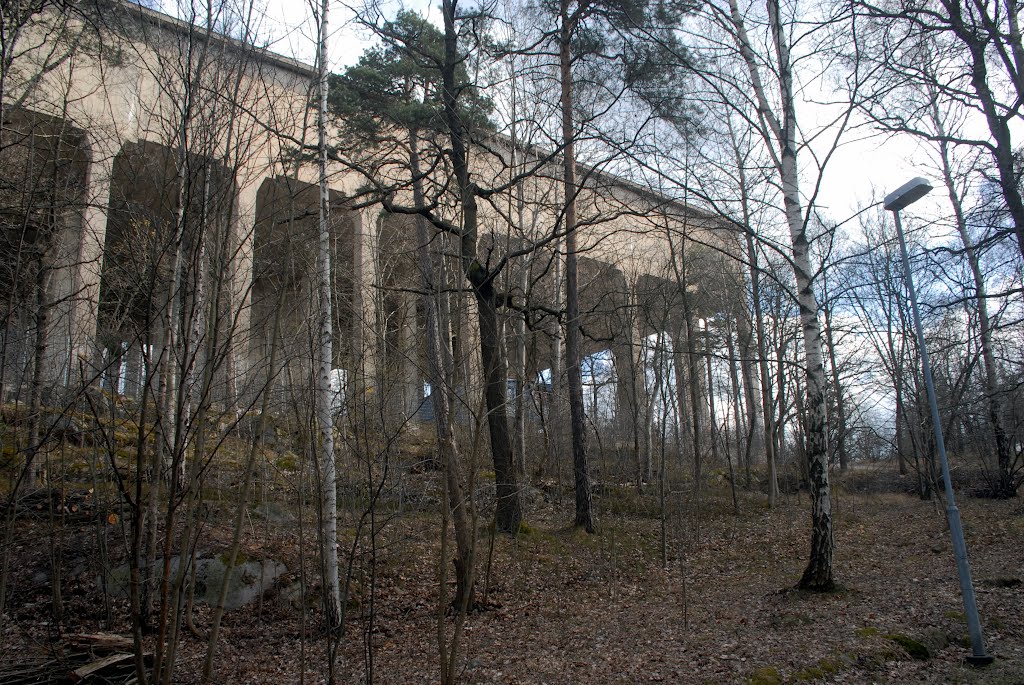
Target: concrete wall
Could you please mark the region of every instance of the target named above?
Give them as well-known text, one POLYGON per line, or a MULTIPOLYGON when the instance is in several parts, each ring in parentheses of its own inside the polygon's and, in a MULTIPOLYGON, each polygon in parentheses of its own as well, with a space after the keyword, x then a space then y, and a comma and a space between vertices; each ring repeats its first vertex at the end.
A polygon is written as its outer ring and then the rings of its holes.
MULTIPOLYGON (((307 352, 313 226, 316 209, 314 168, 296 163, 295 147, 315 142, 314 116, 307 106, 314 72, 306 65, 211 34, 163 15, 133 6, 112 5, 91 23, 55 14, 39 15, 27 31, 29 47, 4 98, 19 112, 44 114, 48 121, 67 123, 67 144, 76 147, 81 171, 76 190, 77 210, 66 212, 49 297, 60 301, 60 344, 54 347, 51 378, 65 382, 102 366, 119 345, 141 345, 130 333, 143 312, 132 285, 116 278, 147 248, 145 235, 178 236, 188 245, 203 243, 205 267, 225 277, 222 306, 232 314, 226 334, 234 346, 222 371, 225 393, 243 392, 235 386, 266 358, 278 299, 286 302, 280 345, 301 369, 307 352), (59 59, 52 50, 54 30, 74 59, 59 59)), ((587 170, 579 201, 583 328, 588 338, 586 354, 611 348, 625 381, 635 387, 636 350, 642 339, 665 324, 679 330, 678 292, 700 293, 714 277, 733 269, 719 256, 692 279, 679 270, 682 244, 730 246, 732 240, 715 218, 608 175, 587 170)), ((372 383, 399 383, 403 411, 414 412, 422 398, 423 358, 422 313, 417 312, 414 232, 407 217, 389 217, 358 193, 365 179, 337 164, 331 171, 336 293, 335 364, 372 383)), ((513 365, 531 375, 549 366, 560 352, 558 322, 539 310, 561 308, 560 241, 549 239, 559 231, 557 158, 546 169, 481 207, 481 250, 493 259, 539 242, 537 251, 512 260, 500 282, 520 308, 538 308, 528 328, 510 308, 507 321, 513 365)), ((514 151, 508 140, 498 139, 472 151, 473 173, 481 186, 501 184, 545 155, 542 150, 514 151)), ((477 365, 470 327, 460 327, 462 383, 469 386, 477 365)), ((150 297, 166 298, 171 276, 163 273, 150 297)), ((138 352, 122 363, 138 375, 138 352)))

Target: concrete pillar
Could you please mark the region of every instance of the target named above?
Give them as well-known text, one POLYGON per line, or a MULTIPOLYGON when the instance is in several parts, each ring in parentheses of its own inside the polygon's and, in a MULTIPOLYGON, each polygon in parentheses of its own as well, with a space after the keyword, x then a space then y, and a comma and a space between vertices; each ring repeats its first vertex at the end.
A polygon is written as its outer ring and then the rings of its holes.
POLYGON ((86 176, 81 217, 81 230, 78 245, 77 257, 74 262, 74 273, 75 295, 72 299, 68 335, 71 352, 69 363, 69 380, 77 377, 83 371, 87 378, 99 365, 99 351, 96 345, 100 283, 103 264, 114 154, 92 146, 86 176))
POLYGON ((352 335, 350 368, 352 373, 351 381, 354 391, 360 391, 377 386, 378 372, 378 333, 380 329, 378 309, 379 296, 378 279, 378 243, 380 212, 379 208, 367 208, 356 212, 353 222, 353 240, 352 335))
MULTIPOLYGON (((76 357, 73 353, 73 325, 75 304, 80 295, 77 275, 78 269, 79 246, 83 232, 85 202, 83 198, 74 199, 67 197, 67 207, 56 220, 55 232, 45 255, 44 274, 44 297, 46 305, 46 345, 43 363, 43 377, 48 389, 67 386, 77 368, 76 357)), ((84 196, 85 188, 78 189, 84 196)))
POLYGON ((234 244, 228 247, 235 250, 229 275, 227 311, 229 321, 235 320, 234 328, 231 332, 231 350, 228 357, 227 390, 229 400, 243 398, 253 384, 263 383, 266 378, 253 378, 254 361, 252 348, 254 323, 252 319, 251 294, 253 282, 253 265, 258 191, 268 176, 261 176, 250 180, 237 191, 236 205, 232 211, 230 234, 234 244))
POLYGON ((128 397, 137 399, 140 395, 143 381, 144 367, 141 345, 141 341, 136 340, 132 342, 126 353, 126 358, 124 362, 125 374, 124 394, 128 397))
POLYGON ((399 337, 399 349, 402 371, 398 381, 401 385, 401 396, 406 417, 416 413, 423 399, 423 384, 420 360, 421 360, 422 336, 418 326, 416 301, 418 296, 410 291, 402 294, 402 307, 399 337))
POLYGON ((635 295, 629 292, 626 305, 617 314, 618 321, 613 336, 615 342, 611 348, 615 363, 617 377, 616 392, 616 441, 626 451, 633 454, 633 459, 639 463, 641 441, 641 431, 645 425, 645 400, 642 358, 643 346, 639 316, 635 295))

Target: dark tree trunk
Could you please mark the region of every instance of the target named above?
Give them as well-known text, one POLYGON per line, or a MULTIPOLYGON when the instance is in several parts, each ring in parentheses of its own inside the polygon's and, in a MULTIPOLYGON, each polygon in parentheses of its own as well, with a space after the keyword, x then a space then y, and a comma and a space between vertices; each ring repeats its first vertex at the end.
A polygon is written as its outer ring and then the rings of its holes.
POLYGON ((841 385, 832 325, 831 310, 823 307, 823 312, 825 324, 825 340, 829 358, 831 375, 836 405, 836 421, 837 419, 835 453, 838 460, 840 470, 845 472, 848 468, 848 455, 846 447, 847 417, 843 389, 841 385))
MULTIPOLYGON (((473 604, 475 541, 471 525, 473 503, 464 493, 459 453, 453 430, 452 405, 451 401, 453 364, 447 318, 441 315, 439 303, 444 288, 438 281, 429 247, 431 243, 426 220, 423 216, 416 216, 417 254, 424 294, 420 297, 426 314, 427 368, 438 443, 456 541, 455 569, 456 573, 456 592, 453 606, 465 610, 473 604)), ((414 206, 421 210, 425 205, 422 187, 417 133, 412 129, 409 133, 410 165, 413 175, 414 206)))
POLYGON ((572 98, 571 45, 576 23, 575 15, 570 15, 569 0, 560 0, 560 32, 559 41, 563 151, 564 214, 566 241, 566 352, 574 470, 575 502, 575 525, 583 528, 588 532, 594 532, 591 489, 586 444, 586 429, 582 383, 576 232, 576 189, 572 98))
POLYGON ((455 4, 447 0, 443 4, 445 31, 445 58, 442 67, 442 100, 451 147, 450 154, 462 211, 461 246, 460 255, 464 274, 471 287, 477 304, 481 354, 484 376, 487 419, 495 476, 497 501, 495 518, 497 530, 515 535, 518 531, 522 516, 519 488, 516 482, 512 454, 511 434, 506 411, 507 388, 506 367, 498 317, 498 298, 494 286, 495 274, 489 273, 477 257, 478 218, 475 186, 471 181, 464 127, 457 106, 458 86, 456 82, 456 71, 461 60, 458 50, 458 35, 455 25, 455 4))

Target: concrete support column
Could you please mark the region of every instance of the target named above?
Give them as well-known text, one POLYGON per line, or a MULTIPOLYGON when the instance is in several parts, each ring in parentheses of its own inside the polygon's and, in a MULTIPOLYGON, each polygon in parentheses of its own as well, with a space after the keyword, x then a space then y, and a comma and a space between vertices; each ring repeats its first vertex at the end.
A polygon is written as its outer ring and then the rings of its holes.
POLYGON ((378 333, 380 329, 378 273, 378 243, 380 212, 379 208, 366 208, 356 213, 353 223, 353 249, 352 326, 351 359, 350 363, 352 389, 361 394, 364 389, 376 387, 378 383, 378 333))
POLYGON ((68 382, 84 373, 87 382, 100 364, 97 334, 99 295, 105 245, 109 201, 115 153, 94 147, 90 151, 90 160, 86 175, 81 216, 81 227, 77 256, 72 267, 73 271, 74 295, 71 299, 71 306, 68 336, 70 351, 68 382))
POLYGON ((131 398, 139 398, 143 381, 144 366, 141 345, 141 341, 134 341, 127 350, 125 362, 123 362, 125 379, 124 390, 124 394, 131 398))
POLYGON ((405 416, 412 416, 418 410, 422 400, 423 386, 421 363, 421 341, 423 337, 418 327, 416 301, 419 295, 409 292, 403 294, 399 338, 399 352, 402 371, 398 381, 401 385, 401 394, 405 416))
MULTIPOLYGON (((632 454, 635 463, 640 464, 640 451, 642 443, 642 432, 646 427, 644 381, 642 363, 643 343, 638 322, 638 312, 633 301, 622 308, 618 328, 614 333, 614 338, 617 342, 611 348, 614 359, 617 377, 616 392, 616 442, 621 444, 623 449, 632 454)), ((631 300, 636 300, 630 295, 631 300)))
POLYGON ((82 194, 78 199, 67 198, 67 207, 55 218, 52 241, 46 251, 43 262, 44 294, 46 337, 43 365, 43 381, 49 389, 67 386, 76 375, 78 363, 73 350, 73 325, 76 302, 81 295, 78 274, 79 245, 83 234, 85 207, 85 188, 75 189, 82 194))
POLYGON ((266 177, 258 177, 239 188, 235 206, 232 211, 229 234, 233 243, 228 250, 234 250, 230 268, 227 304, 228 321, 233 323, 233 328, 229 332, 231 349, 228 357, 227 390, 229 401, 242 399, 254 383, 263 383, 265 378, 252 378, 252 372, 257 365, 253 359, 263 351, 253 350, 254 326, 262 322, 252 322, 252 305, 253 266, 258 192, 266 177))

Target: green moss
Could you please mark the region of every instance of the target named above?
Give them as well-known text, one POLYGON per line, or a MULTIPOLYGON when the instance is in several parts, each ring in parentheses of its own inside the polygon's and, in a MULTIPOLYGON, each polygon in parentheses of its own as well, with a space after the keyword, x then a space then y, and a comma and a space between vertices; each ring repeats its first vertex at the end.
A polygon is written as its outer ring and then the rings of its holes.
POLYGON ((286 452, 275 460, 275 467, 283 471, 295 471, 298 467, 298 456, 290 452, 286 452))
POLYGON ((0 467, 5 468, 12 467, 16 465, 20 459, 22 453, 13 446, 15 445, 4 445, 0 454, 0 467))
POLYGON ((894 642, 904 649, 908 655, 917 660, 927 660, 931 658, 931 654, 927 647, 920 642, 904 634, 896 633, 892 633, 884 636, 885 638, 894 642))
POLYGON ((524 536, 533 536, 537 534, 537 532, 527 521, 523 520, 520 522, 518 534, 524 536))
POLYGON ((762 667, 755 670, 747 680, 747 685, 782 685, 783 681, 782 677, 777 668, 771 667, 762 667))
POLYGON ((946 610, 943 615, 948 619, 954 620, 966 624, 966 616, 964 612, 955 610, 946 610))
POLYGON ((808 667, 795 672, 792 677, 792 682, 802 682, 819 680, 825 677, 825 672, 817 667, 814 666, 808 667))
POLYGON ((841 663, 837 661, 829 659, 822 659, 816 665, 804 668, 793 674, 790 682, 799 682, 820 680, 837 673, 841 670, 841 663))
MULTIPOLYGON (((234 566, 240 566, 248 562, 250 559, 244 551, 240 549, 237 554, 234 566)), ((228 550, 221 553, 218 558, 225 567, 230 567, 230 551, 228 550)))
POLYGON ((856 635, 861 638, 867 638, 876 636, 881 632, 877 628, 868 626, 856 630, 856 635))

